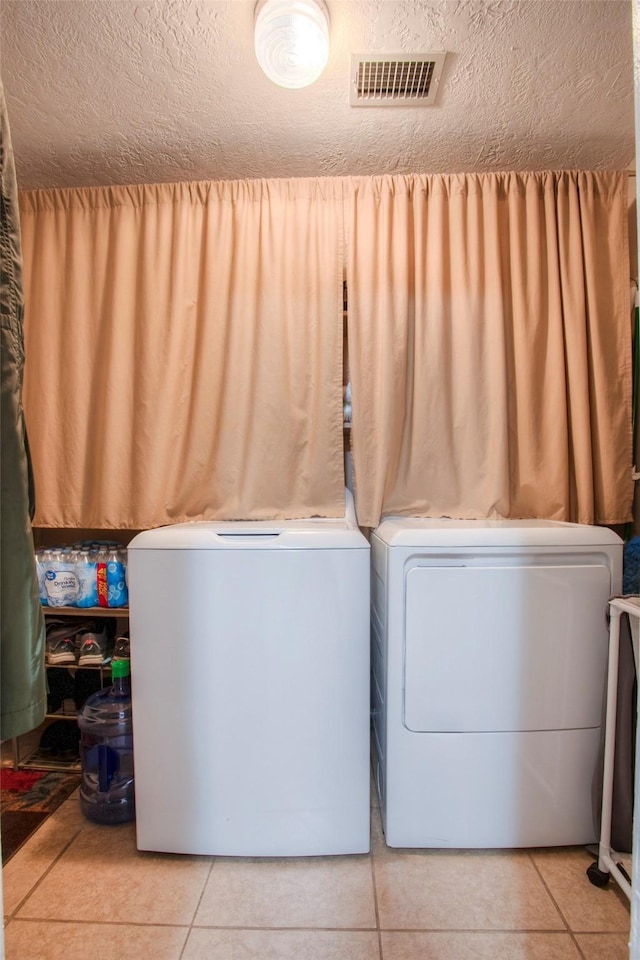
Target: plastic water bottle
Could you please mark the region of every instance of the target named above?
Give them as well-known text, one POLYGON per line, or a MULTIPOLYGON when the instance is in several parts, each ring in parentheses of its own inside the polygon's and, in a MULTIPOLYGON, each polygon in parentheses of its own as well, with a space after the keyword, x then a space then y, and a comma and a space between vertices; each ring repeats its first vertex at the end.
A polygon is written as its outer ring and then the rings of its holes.
POLYGON ((122 562, 122 555, 121 550, 116 547, 110 547, 107 559, 107 574, 108 606, 113 607, 127 606, 128 601, 128 593, 125 578, 125 567, 122 562))
POLYGON ((113 685, 88 697, 78 716, 82 778, 80 790, 81 809, 88 819, 105 824, 123 823, 135 819, 135 806, 133 756, 133 738, 129 660, 112 661, 111 669, 113 685))
POLYGON ((78 595, 77 606, 84 608, 98 606, 97 569, 95 554, 91 544, 84 542, 79 545, 76 571, 78 582, 78 595))

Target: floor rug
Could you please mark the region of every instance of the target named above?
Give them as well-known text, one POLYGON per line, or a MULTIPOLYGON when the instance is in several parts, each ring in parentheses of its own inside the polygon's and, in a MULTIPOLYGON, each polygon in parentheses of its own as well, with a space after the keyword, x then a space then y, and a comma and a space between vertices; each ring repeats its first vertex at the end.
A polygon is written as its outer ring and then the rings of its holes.
POLYGON ((1 796, 0 821, 3 866, 34 832, 80 784, 80 776, 76 774, 21 770, 17 771, 3 766, 0 770, 0 792, 1 796))

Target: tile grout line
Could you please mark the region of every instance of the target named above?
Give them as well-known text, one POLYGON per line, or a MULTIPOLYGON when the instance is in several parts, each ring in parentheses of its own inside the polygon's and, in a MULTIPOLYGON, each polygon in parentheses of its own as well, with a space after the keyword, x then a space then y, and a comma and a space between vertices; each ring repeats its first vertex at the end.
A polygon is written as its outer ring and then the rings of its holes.
POLYGON ((373 891, 374 908, 376 924, 376 929, 378 942, 379 960, 383 960, 382 940, 380 924, 378 898, 376 880, 374 857, 373 843, 371 843, 370 857, 371 875, 373 891))
MULTIPOLYGON (((376 927, 283 926, 253 926, 204 924, 190 927, 186 924, 154 922, 149 923, 131 920, 108 920, 77 918, 78 919, 42 917, 17 917, 8 914, 5 921, 19 924, 42 923, 69 925, 115 927, 136 927, 142 929, 153 928, 189 930, 209 930, 220 931, 273 932, 374 933, 378 932, 376 927)), ((411 933, 484 934, 488 935, 507 934, 537 935, 551 937, 570 935, 571 930, 551 930, 547 928, 518 928, 504 927, 498 928, 476 927, 389 927, 380 932, 399 934, 411 933)), ((581 931, 580 935, 588 937, 603 936, 626 936, 622 931, 581 931)))
POLYGON ((182 960, 190 938, 191 932, 194 928, 194 923, 212 872, 215 862, 215 857, 213 857, 210 862, 209 869, 201 889, 197 902, 195 906, 184 942, 178 958, 178 960, 182 960))
POLYGON ((10 914, 6 915, 12 919, 18 919, 17 912, 21 910, 31 896, 38 888, 49 874, 53 868, 67 851, 77 838, 82 830, 81 826, 62 848, 42 874, 10 914))
POLYGON ((89 926, 118 927, 134 927, 142 929, 156 928, 169 929, 181 929, 188 932, 190 928, 187 924, 154 922, 149 923, 131 920, 110 920, 75 918, 35 917, 10 917, 6 919, 19 924, 37 923, 66 925, 89 926))
MULTIPOLYGON (((542 928, 498 927, 440 927, 430 926, 428 927, 392 927, 386 928, 381 932, 398 934, 407 933, 415 933, 482 934, 507 934, 540 935, 552 937, 562 936, 571 934, 570 930, 542 928)), ((616 935, 611 931, 601 931, 593 932, 589 931, 586 935, 616 935)))
POLYGON ((568 932, 575 946, 581 960, 586 960, 585 956, 568 921, 552 893, 539 868, 535 861, 533 855, 529 850, 528 856, 536 873, 537 873, 544 888, 552 901, 568 932))
POLYGON ((193 927, 194 930, 212 930, 221 931, 228 930, 232 931, 263 932, 323 932, 340 933, 344 932, 353 933, 376 933, 377 928, 373 926, 363 927, 310 926, 297 925, 283 926, 273 925, 267 926, 201 924, 193 927))
MULTIPOLYGON (((370 850, 369 854, 371 867, 371 874, 373 890, 374 906, 378 944, 379 960, 383 960, 382 935, 380 924, 378 898, 375 869, 375 863, 372 825, 373 825, 374 816, 378 816, 381 822, 382 815, 379 805, 370 804, 370 850)), ((376 799, 379 800, 376 785, 375 766, 372 749, 372 740, 370 736, 370 792, 372 788, 376 799)))

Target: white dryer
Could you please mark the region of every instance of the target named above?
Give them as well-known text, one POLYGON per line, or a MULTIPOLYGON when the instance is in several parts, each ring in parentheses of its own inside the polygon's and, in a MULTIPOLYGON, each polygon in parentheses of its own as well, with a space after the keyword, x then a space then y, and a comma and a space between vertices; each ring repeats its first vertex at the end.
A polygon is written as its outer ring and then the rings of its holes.
POLYGON ((347 491, 347 515, 344 519, 240 522, 193 522, 143 532, 133 539, 128 551, 137 836, 138 849, 193 854, 253 856, 285 856, 366 853, 370 842, 369 602, 370 550, 356 523, 351 494, 347 491))
POLYGON ((470 521, 389 518, 372 533, 372 671, 375 769, 386 839, 390 847, 475 848, 569 845, 595 842, 598 830, 592 812, 591 790, 599 747, 608 646, 607 601, 621 589, 622 542, 610 529, 548 521, 470 521))

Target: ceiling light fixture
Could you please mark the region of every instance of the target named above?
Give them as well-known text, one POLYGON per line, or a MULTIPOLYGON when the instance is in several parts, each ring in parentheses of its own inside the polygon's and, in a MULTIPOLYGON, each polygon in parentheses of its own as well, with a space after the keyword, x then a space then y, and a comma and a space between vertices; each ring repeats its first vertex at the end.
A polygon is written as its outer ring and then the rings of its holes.
POLYGON ((327 63, 329 52, 329 14, 324 0, 258 0, 255 10, 255 27, 254 40, 257 59, 265 74, 275 83, 281 86, 294 89, 308 86, 318 79, 327 63))

